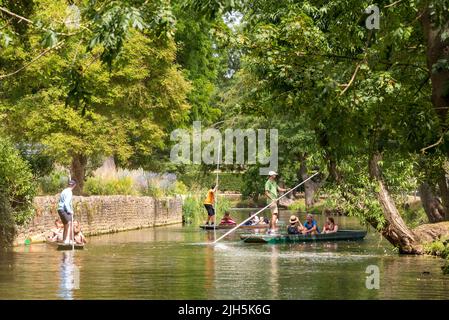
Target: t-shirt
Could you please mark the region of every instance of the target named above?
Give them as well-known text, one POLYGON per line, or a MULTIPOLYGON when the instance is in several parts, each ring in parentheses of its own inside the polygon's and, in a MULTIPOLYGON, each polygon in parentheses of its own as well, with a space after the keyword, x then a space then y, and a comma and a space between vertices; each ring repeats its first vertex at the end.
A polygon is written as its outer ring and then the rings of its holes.
POLYGON ((214 191, 211 189, 210 189, 207 194, 207 196, 205 200, 204 199, 204 204, 214 204, 214 191))
POLYGON ((299 233, 298 229, 296 225, 289 225, 287 229, 287 233, 290 234, 299 234, 299 233))
POLYGON ((63 210, 69 213, 73 213, 72 204, 72 189, 70 188, 65 188, 61 193, 58 205, 58 210, 63 210))
POLYGON ((277 194, 278 188, 276 181, 268 179, 265 184, 265 191, 268 191, 272 199, 267 198, 267 204, 271 203, 274 200, 278 198, 278 192, 277 194))
POLYGON ((311 225, 309 225, 307 221, 304 223, 304 227, 308 229, 309 230, 313 228, 315 225, 316 227, 317 232, 319 232, 318 226, 316 221, 314 220, 313 220, 311 225))
POLYGON ((233 220, 231 219, 233 218, 223 218, 220 223, 221 224, 235 224, 237 223, 233 220))

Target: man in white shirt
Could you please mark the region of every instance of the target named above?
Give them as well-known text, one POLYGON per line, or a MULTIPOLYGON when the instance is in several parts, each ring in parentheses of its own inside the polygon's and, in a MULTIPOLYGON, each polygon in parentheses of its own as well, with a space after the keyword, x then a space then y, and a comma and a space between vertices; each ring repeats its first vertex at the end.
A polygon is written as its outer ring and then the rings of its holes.
POLYGON ((72 223, 73 214, 72 201, 73 194, 72 191, 76 185, 76 180, 70 180, 67 188, 66 188, 61 192, 59 201, 58 206, 58 213, 64 226, 63 237, 64 244, 70 244, 72 223))

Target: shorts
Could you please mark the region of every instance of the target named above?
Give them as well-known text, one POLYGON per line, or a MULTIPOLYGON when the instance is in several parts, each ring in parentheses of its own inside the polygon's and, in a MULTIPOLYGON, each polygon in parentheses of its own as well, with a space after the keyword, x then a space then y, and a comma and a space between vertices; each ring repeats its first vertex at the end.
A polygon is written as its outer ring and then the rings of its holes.
POLYGON ((215 211, 212 205, 210 204, 204 204, 205 209, 206 208, 208 215, 209 216, 213 216, 215 215, 215 211))
POLYGON ((58 213, 61 220, 64 225, 72 221, 72 215, 66 211, 64 210, 58 210, 58 213))
POLYGON ((269 206, 272 216, 273 215, 278 215, 278 207, 276 202, 275 202, 273 203, 269 206))

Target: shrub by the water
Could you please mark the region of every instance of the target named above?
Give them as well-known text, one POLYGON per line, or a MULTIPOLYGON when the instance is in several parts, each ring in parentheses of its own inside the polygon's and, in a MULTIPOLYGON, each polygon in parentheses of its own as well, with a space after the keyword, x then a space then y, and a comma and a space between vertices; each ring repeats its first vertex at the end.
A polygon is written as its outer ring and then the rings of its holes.
POLYGON ((15 230, 15 226, 25 223, 33 214, 32 206, 32 202, 36 189, 32 173, 28 164, 20 155, 18 151, 7 139, 0 137, 0 244, 5 245, 10 244, 14 237, 15 230))
MULTIPOLYGON (((207 191, 203 190, 190 195, 185 198, 183 204, 183 219, 186 224, 199 224, 204 223, 207 217, 207 213, 205 209, 203 204, 205 195, 207 191)), ((217 203, 216 208, 216 219, 217 223, 218 223, 225 211, 229 210, 231 207, 231 202, 225 198, 219 197, 217 203)))
POLYGON ((449 239, 441 239, 432 242, 426 245, 424 249, 427 254, 439 256, 445 259, 446 259, 446 261, 442 268, 444 274, 449 274, 449 239))
POLYGON ((15 224, 14 219, 12 214, 12 209, 9 202, 7 195, 0 189, 0 247, 12 243, 14 238, 15 230, 15 224))
POLYGON ((183 204, 182 210, 183 212, 183 219, 186 224, 199 224, 206 216, 204 212, 203 199, 196 196, 189 195, 184 199, 183 204))
POLYGON ((425 246, 425 252, 428 254, 439 256, 442 256, 446 254, 446 249, 447 249, 445 245, 442 241, 435 241, 425 246))

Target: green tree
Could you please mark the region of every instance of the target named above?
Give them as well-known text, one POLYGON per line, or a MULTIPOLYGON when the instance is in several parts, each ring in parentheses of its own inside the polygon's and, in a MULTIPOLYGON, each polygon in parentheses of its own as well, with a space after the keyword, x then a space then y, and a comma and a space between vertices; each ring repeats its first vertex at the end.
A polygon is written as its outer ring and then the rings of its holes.
MULTIPOLYGON (((440 45, 447 27, 448 7, 436 1, 419 1, 408 3, 384 1, 379 4, 382 14, 380 30, 366 30, 364 10, 373 3, 369 1, 266 1, 260 0, 249 6, 243 3, 238 6, 244 17, 242 72, 250 73, 254 79, 251 91, 259 93, 251 104, 242 99, 241 114, 258 112, 265 116, 265 105, 280 118, 305 125, 302 130, 314 133, 314 154, 321 154, 334 184, 328 184, 350 208, 352 212, 375 227, 392 243, 405 252, 422 252, 421 244, 425 238, 420 230, 410 230, 405 224, 397 208, 397 195, 413 190, 422 172, 413 172, 413 163, 419 160, 420 153, 443 133, 446 119, 438 116, 438 106, 427 97, 436 90, 431 78, 435 72, 445 74, 440 64, 429 64, 425 33, 419 23, 423 13, 431 12, 433 26, 440 45)), ((445 150, 444 139, 439 139, 439 149, 445 150)), ((439 227, 428 225, 430 231, 439 227)))
MULTIPOLYGON (((18 41, 2 50, 2 55, 4 70, 13 69, 19 55, 25 69, 10 77, 6 72, 0 88, 1 111, 5 116, 6 131, 17 141, 43 145, 45 153, 54 156, 58 162, 71 165, 72 177, 80 181, 77 192, 81 192, 89 159, 104 155, 114 155, 124 164, 132 162, 138 157, 149 157, 157 150, 164 149, 168 138, 167 132, 187 119, 189 108, 186 98, 190 88, 178 65, 174 64, 176 56, 176 46, 170 30, 171 14, 168 6, 147 5, 141 2, 141 7, 135 7, 139 2, 104 2, 90 1, 82 8, 81 25, 86 27, 70 33, 50 29, 53 22, 64 19, 66 5, 57 1, 35 1, 34 15, 29 17, 31 21, 40 21, 42 25, 49 25, 43 30, 44 44, 52 51, 40 56, 42 34, 29 33, 29 47, 18 41), (31 59, 35 56, 40 57, 35 62, 31 59)), ((32 26, 41 31, 36 22, 32 26)))

